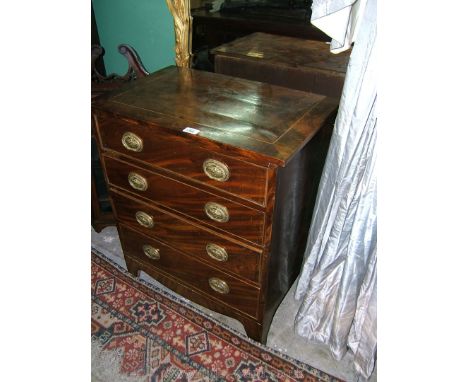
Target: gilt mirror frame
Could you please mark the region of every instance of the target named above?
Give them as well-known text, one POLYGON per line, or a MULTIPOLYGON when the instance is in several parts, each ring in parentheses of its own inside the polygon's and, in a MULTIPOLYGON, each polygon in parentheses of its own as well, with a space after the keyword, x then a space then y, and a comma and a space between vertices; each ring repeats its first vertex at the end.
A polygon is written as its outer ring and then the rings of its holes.
POLYGON ((191 45, 192 25, 192 18, 190 12, 190 0, 166 0, 167 5, 172 15, 174 21, 175 39, 175 59, 177 67, 190 67, 192 59, 191 45))

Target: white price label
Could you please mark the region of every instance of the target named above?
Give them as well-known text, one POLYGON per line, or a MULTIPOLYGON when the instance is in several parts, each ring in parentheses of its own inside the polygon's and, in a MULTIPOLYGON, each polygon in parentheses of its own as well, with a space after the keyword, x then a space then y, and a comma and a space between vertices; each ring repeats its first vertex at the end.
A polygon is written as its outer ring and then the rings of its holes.
POLYGON ((186 132, 191 134, 196 135, 200 132, 198 129, 196 129, 189 127, 187 127, 183 129, 183 132, 186 132))

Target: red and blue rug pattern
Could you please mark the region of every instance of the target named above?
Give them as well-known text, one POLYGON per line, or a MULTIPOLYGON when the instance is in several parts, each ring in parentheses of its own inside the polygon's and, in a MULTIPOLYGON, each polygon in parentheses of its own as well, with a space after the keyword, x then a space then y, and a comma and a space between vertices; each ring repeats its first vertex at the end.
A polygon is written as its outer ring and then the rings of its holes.
POLYGON ((102 351, 118 351, 121 356, 120 373, 125 376, 138 376, 144 381, 256 381, 327 381, 334 382, 339 380, 321 371, 282 355, 240 334, 228 329, 189 305, 185 302, 135 278, 125 270, 95 251, 92 255, 92 340, 98 343, 102 351))

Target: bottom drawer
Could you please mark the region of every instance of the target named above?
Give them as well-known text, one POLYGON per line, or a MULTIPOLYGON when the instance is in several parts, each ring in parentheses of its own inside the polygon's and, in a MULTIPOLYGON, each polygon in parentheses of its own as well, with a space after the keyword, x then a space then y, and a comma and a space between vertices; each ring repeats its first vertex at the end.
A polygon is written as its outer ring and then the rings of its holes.
POLYGON ((135 258, 156 268, 182 281, 184 284, 192 286, 208 294, 212 297, 253 317, 257 317, 257 311, 259 299, 259 289, 252 286, 238 279, 206 265, 154 239, 150 238, 120 224, 120 238, 123 249, 125 255, 135 258))

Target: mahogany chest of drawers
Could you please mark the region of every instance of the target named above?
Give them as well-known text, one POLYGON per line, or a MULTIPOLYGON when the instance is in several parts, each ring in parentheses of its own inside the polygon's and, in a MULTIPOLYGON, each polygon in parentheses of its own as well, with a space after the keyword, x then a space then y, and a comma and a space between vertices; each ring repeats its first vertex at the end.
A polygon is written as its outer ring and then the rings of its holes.
POLYGON ((337 106, 335 99, 218 74, 174 67, 169 67, 128 85, 93 106, 93 121, 99 140, 101 157, 128 270, 136 275, 142 270, 176 292, 208 308, 240 320, 250 337, 264 342, 275 310, 297 276, 301 265, 316 192, 329 141, 332 122, 337 106))

